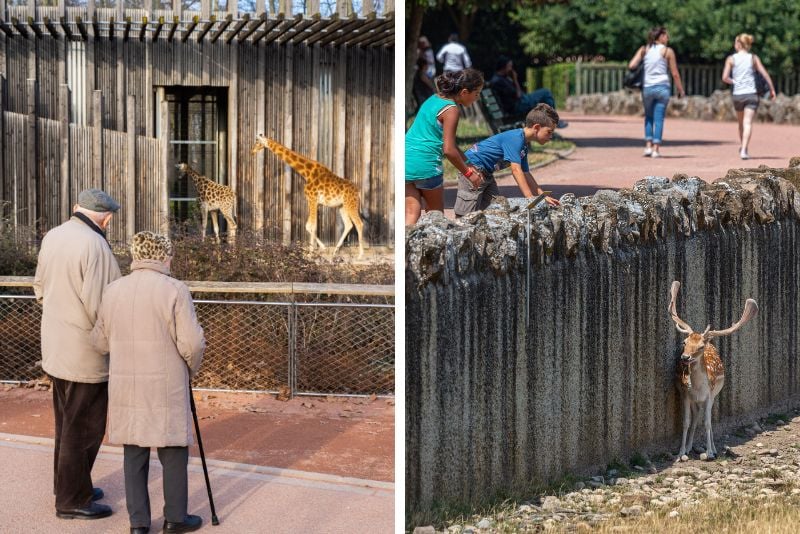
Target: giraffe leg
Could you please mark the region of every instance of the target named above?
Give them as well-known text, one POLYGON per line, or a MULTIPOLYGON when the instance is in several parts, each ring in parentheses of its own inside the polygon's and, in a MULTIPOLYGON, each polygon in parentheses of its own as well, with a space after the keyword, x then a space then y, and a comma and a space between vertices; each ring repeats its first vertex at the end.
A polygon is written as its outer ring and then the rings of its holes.
POLYGON ((218 244, 220 243, 219 232, 218 218, 218 214, 216 210, 213 210, 211 213, 212 222, 214 230, 216 243, 218 244))
POLYGON ((320 249, 325 249, 325 245, 317 236, 317 217, 318 205, 315 199, 307 198, 307 200, 309 211, 309 216, 306 223, 306 227, 311 239, 311 246, 312 250, 318 245, 320 249))
POLYGON ((339 249, 342 245, 346 237, 352 228, 353 224, 350 214, 343 208, 338 210, 344 225, 343 231, 337 243, 332 256, 335 256, 339 249))
POLYGON ((356 206, 352 211, 350 215, 352 221, 355 226, 358 235, 359 247, 359 253, 358 258, 361 259, 364 255, 363 240, 362 236, 363 232, 363 222, 356 206))
POLYGON ((228 231, 229 241, 232 242, 235 240, 236 235, 237 225, 233 216, 232 212, 232 208, 228 208, 224 210, 220 210, 220 212, 223 216, 227 222, 228 227, 228 231))
POLYGON ((201 212, 202 216, 201 231, 201 240, 204 241, 205 237, 208 218, 208 210, 207 206, 203 203, 201 203, 201 212))

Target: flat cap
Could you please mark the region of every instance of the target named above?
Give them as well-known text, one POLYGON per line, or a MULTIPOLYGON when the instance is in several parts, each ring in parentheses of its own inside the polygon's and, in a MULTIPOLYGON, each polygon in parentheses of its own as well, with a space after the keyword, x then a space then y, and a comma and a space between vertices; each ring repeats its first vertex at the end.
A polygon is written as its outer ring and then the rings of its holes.
POLYGON ((99 189, 86 189, 81 191, 78 197, 78 205, 83 208, 97 212, 117 212, 120 208, 120 204, 113 199, 110 195, 99 189))

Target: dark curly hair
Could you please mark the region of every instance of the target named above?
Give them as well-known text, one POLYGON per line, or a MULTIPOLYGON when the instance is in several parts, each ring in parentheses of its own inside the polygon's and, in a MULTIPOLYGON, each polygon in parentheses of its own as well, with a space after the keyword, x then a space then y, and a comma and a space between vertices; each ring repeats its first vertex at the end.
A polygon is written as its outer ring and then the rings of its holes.
POLYGON ((436 77, 434 82, 438 93, 443 96, 448 97, 453 97, 457 95, 464 89, 470 92, 474 91, 479 88, 484 84, 484 79, 482 73, 472 68, 468 68, 458 71, 448 71, 436 77))

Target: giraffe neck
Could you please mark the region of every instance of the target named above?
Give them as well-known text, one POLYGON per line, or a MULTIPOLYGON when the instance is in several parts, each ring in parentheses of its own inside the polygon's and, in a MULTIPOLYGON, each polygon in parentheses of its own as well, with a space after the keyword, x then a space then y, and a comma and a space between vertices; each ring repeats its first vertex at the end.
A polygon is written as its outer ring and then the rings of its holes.
POLYGON ((323 165, 294 151, 271 139, 266 139, 266 146, 268 148, 308 181, 316 177, 318 171, 326 169, 323 165))
POLYGON ((205 197, 205 190, 207 189, 208 183, 212 181, 208 179, 199 174, 199 173, 190 167, 187 168, 187 173, 190 177, 194 183, 196 189, 201 197, 205 197))

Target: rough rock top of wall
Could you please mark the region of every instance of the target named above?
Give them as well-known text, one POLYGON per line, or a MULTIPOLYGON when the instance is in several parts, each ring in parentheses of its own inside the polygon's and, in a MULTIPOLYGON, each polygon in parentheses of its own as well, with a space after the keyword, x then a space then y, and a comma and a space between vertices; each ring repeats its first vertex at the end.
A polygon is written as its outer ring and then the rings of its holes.
POLYGON ((709 184, 699 178, 677 173, 673 178, 649 176, 636 182, 632 189, 597 191, 594 196, 576 197, 572 194, 562 195, 560 208, 552 208, 543 203, 528 210, 529 199, 501 199, 482 212, 474 213, 455 221, 447 219, 439 212, 428 213, 406 232, 406 273, 408 287, 418 289, 430 283, 449 283, 451 277, 464 277, 473 273, 491 271, 499 275, 526 266, 526 240, 530 240, 531 264, 540 265, 576 255, 583 248, 609 253, 620 247, 647 243, 671 235, 691 236, 695 232, 733 225, 766 224, 788 217, 800 219, 800 157, 794 157, 785 169, 763 166, 753 169, 732 169, 723 177, 709 184))
MULTIPOLYGON (((567 111, 589 114, 643 115, 642 97, 639 92, 622 90, 609 93, 597 93, 568 97, 565 106, 567 111)), ((736 115, 729 91, 716 90, 710 97, 698 96, 689 96, 681 99, 671 98, 667 108, 667 116, 703 120, 736 121, 736 115)), ((779 93, 775 100, 762 99, 757 112, 756 121, 790 124, 800 124, 800 95, 788 96, 779 93)))

